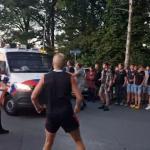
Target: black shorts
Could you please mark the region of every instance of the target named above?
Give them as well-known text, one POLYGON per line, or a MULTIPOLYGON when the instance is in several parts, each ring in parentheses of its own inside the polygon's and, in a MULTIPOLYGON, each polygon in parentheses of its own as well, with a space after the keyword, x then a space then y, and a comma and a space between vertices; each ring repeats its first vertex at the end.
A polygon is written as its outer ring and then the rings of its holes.
POLYGON ((57 114, 49 114, 47 115, 45 127, 48 132, 52 133, 56 133, 61 126, 65 131, 65 132, 69 133, 79 128, 79 122, 76 116, 74 115, 76 114, 67 114, 66 116, 65 112, 63 115, 63 113, 59 114, 61 113, 57 114))

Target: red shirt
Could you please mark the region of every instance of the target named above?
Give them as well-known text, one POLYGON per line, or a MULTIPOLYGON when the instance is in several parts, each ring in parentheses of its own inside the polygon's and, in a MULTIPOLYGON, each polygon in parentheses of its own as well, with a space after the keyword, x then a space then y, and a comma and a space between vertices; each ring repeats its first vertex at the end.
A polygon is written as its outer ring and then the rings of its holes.
POLYGON ((95 78, 96 72, 94 71, 88 71, 86 75, 86 79, 88 88, 95 88, 95 78))

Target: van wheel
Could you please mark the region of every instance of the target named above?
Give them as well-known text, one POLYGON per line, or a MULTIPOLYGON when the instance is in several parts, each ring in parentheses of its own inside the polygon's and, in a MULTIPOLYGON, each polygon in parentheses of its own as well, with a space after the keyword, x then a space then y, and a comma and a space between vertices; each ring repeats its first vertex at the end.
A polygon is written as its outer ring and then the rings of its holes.
POLYGON ((17 115, 17 110, 16 105, 12 98, 9 99, 8 98, 4 105, 4 109, 7 114, 10 115, 17 115))

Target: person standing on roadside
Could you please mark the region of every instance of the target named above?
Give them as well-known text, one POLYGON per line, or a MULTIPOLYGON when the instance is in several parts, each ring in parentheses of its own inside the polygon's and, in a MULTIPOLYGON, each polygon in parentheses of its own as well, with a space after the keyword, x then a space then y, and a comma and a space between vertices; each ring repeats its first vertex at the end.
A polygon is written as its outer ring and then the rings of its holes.
POLYGON ((67 65, 65 69, 66 72, 73 73, 75 72, 74 66, 74 62, 72 60, 68 60, 67 63, 67 65))
POLYGON ((6 89, 7 80, 8 80, 4 75, 3 80, 2 82, 2 78, 1 71, 0 72, 0 134, 8 134, 9 132, 9 130, 7 130, 2 127, 1 114, 1 103, 4 97, 4 93, 6 89))
POLYGON ((8 134, 9 132, 9 130, 7 130, 2 127, 1 116, 1 109, 0 112, 0 134, 8 134))
POLYGON ((132 106, 131 104, 131 108, 140 109, 141 106, 142 92, 145 79, 145 72, 143 66, 139 66, 139 68, 137 72, 135 73, 134 82, 135 86, 134 87, 135 98, 135 102, 132 106))
POLYGON ((146 110, 150 110, 150 70, 149 72, 149 76, 147 82, 147 90, 148 100, 148 104, 146 108, 144 109, 146 110))
POLYGON ((142 94, 143 92, 142 97, 144 102, 148 100, 149 99, 148 96, 149 98, 148 94, 149 96, 148 91, 148 84, 147 86, 149 76, 150 68, 148 65, 145 69, 145 78, 143 86, 143 88, 142 92, 143 90, 142 94))
POLYGON ((96 74, 95 70, 93 66, 91 66, 90 65, 89 70, 86 74, 86 81, 88 89, 88 101, 96 102, 95 101, 95 74, 96 74))
POLYGON ((100 77, 101 85, 99 91, 100 100, 102 101, 102 106, 98 107, 98 109, 103 109, 105 111, 109 111, 110 97, 111 88, 113 79, 113 76, 110 68, 108 67, 110 67, 108 63, 103 63, 103 69, 101 73, 101 79, 100 77))
POLYGON ((134 65, 130 65, 130 67, 127 72, 127 104, 125 105, 130 106, 132 104, 134 97, 134 75, 135 77, 134 65))
POLYGON ((115 87, 116 99, 116 103, 114 104, 119 105, 123 105, 123 99, 125 95, 125 89, 126 91, 125 86, 126 88, 127 77, 126 77, 127 75, 125 69, 124 71, 124 66, 121 64, 119 64, 118 67, 118 72, 117 70, 114 77, 115 87))
POLYGON ((42 77, 38 84, 35 88, 31 96, 32 102, 37 112, 40 113, 44 108, 39 103, 38 96, 39 98, 40 93, 44 87, 44 95, 47 100, 47 104, 46 109, 47 111, 45 128, 46 136, 45 143, 43 149, 44 150, 52 150, 52 148, 56 134, 59 128, 62 127, 65 131, 65 132, 69 133, 75 142, 76 144, 76 149, 79 150, 85 150, 85 147, 83 143, 82 139, 80 135, 79 124, 75 115, 76 112, 77 114, 80 110, 80 105, 82 101, 82 96, 80 91, 78 88, 76 81, 73 76, 72 76, 68 73, 63 71, 64 64, 65 62, 65 57, 62 53, 58 53, 54 55, 53 60, 53 66, 54 70, 47 74, 42 77), (74 110, 73 112, 73 110, 71 102, 70 97, 72 91, 73 91, 77 99, 76 100, 76 104, 74 110))
POLYGON ((95 66, 95 74, 96 72, 95 77, 95 89, 96 87, 95 93, 96 97, 95 95, 96 100, 99 100, 98 92, 101 84, 101 81, 99 79, 101 78, 101 74, 100 67, 98 63, 96 63, 95 66))
MULTIPOLYGON (((74 72, 73 76, 76 77, 77 83, 78 86, 82 94, 83 94, 86 86, 85 77, 85 72, 82 66, 82 64, 78 63, 77 63, 75 67, 75 74, 74 72)), ((81 110, 82 110, 87 106, 85 100, 85 98, 82 103, 81 110)))

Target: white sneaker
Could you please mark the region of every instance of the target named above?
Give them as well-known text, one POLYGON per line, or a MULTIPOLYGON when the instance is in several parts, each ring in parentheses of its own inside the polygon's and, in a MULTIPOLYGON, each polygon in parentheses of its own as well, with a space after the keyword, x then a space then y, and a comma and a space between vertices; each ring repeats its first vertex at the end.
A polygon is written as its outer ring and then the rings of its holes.
POLYGON ((150 105, 149 105, 144 109, 146 110, 150 110, 150 105))
POLYGON ((122 102, 121 101, 120 106, 123 106, 125 104, 122 102))

